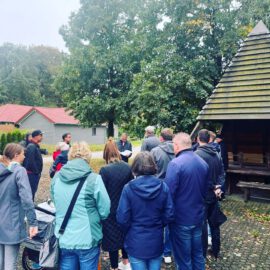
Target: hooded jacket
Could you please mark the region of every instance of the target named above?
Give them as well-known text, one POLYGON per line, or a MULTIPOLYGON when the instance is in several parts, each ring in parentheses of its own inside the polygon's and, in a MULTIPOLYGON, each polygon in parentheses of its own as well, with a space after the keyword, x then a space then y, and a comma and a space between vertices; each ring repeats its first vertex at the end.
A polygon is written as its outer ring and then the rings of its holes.
POLYGON ((128 254, 133 257, 141 259, 152 259, 161 256, 163 252, 163 230, 165 226, 173 221, 174 216, 173 205, 169 190, 166 184, 161 180, 153 176, 140 176, 127 184, 124 188, 122 193, 117 211, 117 220, 121 227, 126 233, 124 246, 128 254))
POLYGON ((24 219, 26 215, 28 222, 29 226, 37 226, 36 216, 32 199, 32 193, 26 171, 21 165, 17 163, 12 165, 12 167, 8 169, 8 168, 0 162, 0 214, 1 218, 0 227, 0 244, 6 244, 11 245, 21 243, 27 236, 25 224, 24 219))
POLYGON ((102 238, 102 232, 101 221, 107 218, 110 212, 110 200, 102 180, 101 176, 92 172, 90 167, 85 160, 79 158, 67 162, 67 164, 53 177, 51 185, 51 195, 56 207, 56 219, 55 234, 59 241, 60 248, 69 249, 89 249, 93 247, 97 247, 100 243, 102 238), (65 231, 63 235, 59 235, 59 230, 72 198, 80 180, 83 177, 87 177, 78 197, 69 220, 65 231))
POLYGON ((198 147, 196 152, 195 153, 199 156, 208 164, 209 168, 208 190, 207 195, 207 202, 211 201, 216 200, 216 197, 214 191, 214 187, 217 185, 222 185, 222 184, 224 177, 224 171, 221 157, 220 156, 217 152, 216 147, 210 144, 205 144, 207 145, 200 146, 198 147))
POLYGON ((156 176, 160 179, 165 179, 167 168, 170 161, 175 157, 174 153, 173 144, 171 141, 167 141, 163 142, 159 145, 150 151, 154 159, 157 166, 157 172, 156 176))

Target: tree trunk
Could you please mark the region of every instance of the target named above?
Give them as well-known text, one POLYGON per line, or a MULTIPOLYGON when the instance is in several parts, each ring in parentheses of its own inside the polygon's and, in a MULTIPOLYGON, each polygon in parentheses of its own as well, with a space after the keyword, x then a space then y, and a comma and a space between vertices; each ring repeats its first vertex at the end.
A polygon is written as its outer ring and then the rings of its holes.
POLYGON ((113 120, 109 120, 108 125, 108 132, 107 133, 108 137, 114 137, 114 121, 113 120))

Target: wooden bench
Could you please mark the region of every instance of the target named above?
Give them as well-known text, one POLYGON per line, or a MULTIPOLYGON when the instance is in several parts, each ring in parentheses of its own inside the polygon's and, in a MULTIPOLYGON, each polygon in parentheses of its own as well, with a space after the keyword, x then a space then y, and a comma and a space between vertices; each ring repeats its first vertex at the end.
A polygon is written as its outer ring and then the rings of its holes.
POLYGON ((250 196, 250 190, 253 189, 257 189, 270 191, 270 185, 268 184, 261 183, 257 182, 251 182, 239 181, 236 186, 242 188, 244 191, 244 199, 246 203, 249 200, 250 196))

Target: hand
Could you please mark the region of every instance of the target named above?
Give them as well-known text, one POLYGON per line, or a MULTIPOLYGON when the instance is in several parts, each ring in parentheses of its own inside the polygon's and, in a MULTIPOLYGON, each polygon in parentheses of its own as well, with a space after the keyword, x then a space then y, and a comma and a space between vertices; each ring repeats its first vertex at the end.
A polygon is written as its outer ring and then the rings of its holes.
POLYGON ((220 188, 218 188, 214 190, 216 197, 219 198, 221 197, 222 192, 220 188))
POLYGON ((37 226, 35 227, 30 227, 29 230, 29 236, 31 240, 34 236, 36 236, 38 232, 38 227, 37 226))

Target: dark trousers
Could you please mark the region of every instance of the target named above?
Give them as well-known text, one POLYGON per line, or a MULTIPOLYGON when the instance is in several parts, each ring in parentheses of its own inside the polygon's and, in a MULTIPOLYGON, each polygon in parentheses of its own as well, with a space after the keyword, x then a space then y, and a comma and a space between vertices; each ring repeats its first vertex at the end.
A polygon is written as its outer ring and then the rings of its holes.
MULTIPOLYGON (((119 268, 118 267, 119 251, 117 250, 118 251, 113 251, 109 252, 111 267, 113 269, 119 268)), ((122 258, 124 259, 128 259, 128 256, 125 250, 124 251, 124 247, 121 251, 122 251, 122 258)))
POLYGON ((31 187, 32 194, 33 200, 34 202, 34 198, 38 188, 39 181, 41 176, 40 174, 28 173, 29 182, 31 187))
POLYGON ((212 249, 213 255, 217 258, 219 254, 220 250, 220 244, 221 246, 220 237, 220 227, 218 226, 212 226, 210 221, 209 223, 209 219, 211 216, 216 206, 217 208, 218 201, 214 201, 213 203, 207 203, 206 206, 206 218, 204 224, 202 233, 203 253, 203 254, 205 258, 207 254, 208 244, 208 235, 207 222, 209 225, 212 238, 212 249))

